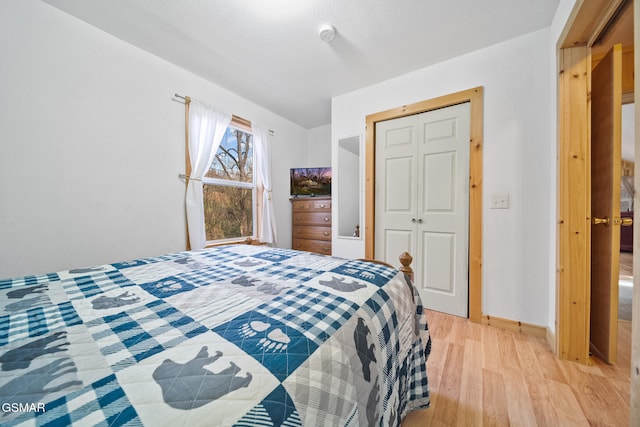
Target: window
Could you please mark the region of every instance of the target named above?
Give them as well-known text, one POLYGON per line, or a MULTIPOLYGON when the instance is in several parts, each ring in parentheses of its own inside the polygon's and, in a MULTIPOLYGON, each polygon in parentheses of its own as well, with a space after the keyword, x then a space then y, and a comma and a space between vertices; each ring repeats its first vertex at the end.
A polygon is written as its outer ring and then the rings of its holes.
POLYGON ((203 194, 206 238, 207 242, 243 239, 247 237, 254 237, 256 202, 256 190, 254 168, 253 136, 249 131, 234 125, 234 120, 227 129, 215 156, 203 178, 203 194))

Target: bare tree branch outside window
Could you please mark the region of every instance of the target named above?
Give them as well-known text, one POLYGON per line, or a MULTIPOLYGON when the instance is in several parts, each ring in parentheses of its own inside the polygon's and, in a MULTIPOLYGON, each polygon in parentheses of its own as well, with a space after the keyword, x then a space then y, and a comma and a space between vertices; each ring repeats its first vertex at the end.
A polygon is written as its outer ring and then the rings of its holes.
POLYGON ((206 236, 208 241, 217 240, 248 237, 253 235, 254 187, 253 182, 253 135, 230 127, 226 132, 222 142, 205 176, 203 190, 206 236))

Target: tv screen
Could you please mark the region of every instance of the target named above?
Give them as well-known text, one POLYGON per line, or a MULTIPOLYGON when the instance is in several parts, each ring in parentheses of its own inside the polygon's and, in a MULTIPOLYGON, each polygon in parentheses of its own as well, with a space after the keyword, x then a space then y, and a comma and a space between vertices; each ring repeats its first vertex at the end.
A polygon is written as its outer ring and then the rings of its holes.
POLYGON ((316 168, 292 168, 290 171, 290 192, 291 196, 314 196, 331 195, 331 183, 332 173, 330 167, 320 167, 316 168))

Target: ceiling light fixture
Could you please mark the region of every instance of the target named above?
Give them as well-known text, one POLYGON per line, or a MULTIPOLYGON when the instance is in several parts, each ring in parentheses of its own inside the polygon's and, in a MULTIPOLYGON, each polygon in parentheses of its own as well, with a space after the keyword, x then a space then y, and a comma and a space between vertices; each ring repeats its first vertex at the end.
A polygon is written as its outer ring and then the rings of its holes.
POLYGON ((322 24, 319 28, 319 35, 320 39, 327 43, 331 42, 334 38, 336 34, 336 30, 334 26, 330 24, 326 23, 322 24))

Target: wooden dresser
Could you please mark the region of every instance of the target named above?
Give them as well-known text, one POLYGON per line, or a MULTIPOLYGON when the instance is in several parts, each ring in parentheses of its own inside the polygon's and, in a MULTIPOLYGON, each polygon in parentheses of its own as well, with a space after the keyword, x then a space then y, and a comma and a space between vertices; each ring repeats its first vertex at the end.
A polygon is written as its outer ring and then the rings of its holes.
POLYGON ((294 198, 290 199, 292 204, 292 249, 314 252, 327 255, 331 255, 331 241, 332 235, 331 230, 332 214, 330 197, 311 197, 307 198, 294 198))

